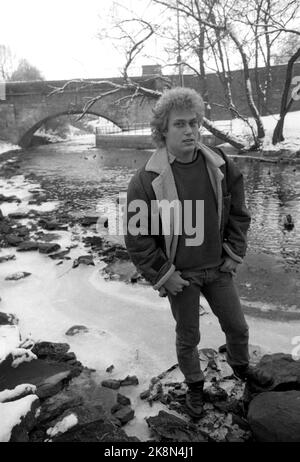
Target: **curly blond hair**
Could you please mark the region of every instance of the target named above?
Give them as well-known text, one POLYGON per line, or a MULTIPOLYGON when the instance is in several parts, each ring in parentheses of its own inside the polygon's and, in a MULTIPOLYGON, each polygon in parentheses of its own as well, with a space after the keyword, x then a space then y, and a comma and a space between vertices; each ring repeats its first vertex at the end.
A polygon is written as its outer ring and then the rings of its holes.
POLYGON ((165 139, 164 132, 167 130, 169 114, 171 110, 176 109, 176 110, 187 109, 194 111, 196 114, 199 124, 201 123, 204 115, 204 103, 200 94, 193 89, 189 88, 176 87, 171 89, 165 90, 161 97, 160 97, 152 111, 153 112, 153 116, 150 122, 152 136, 153 140, 157 147, 161 147, 165 145, 165 139))

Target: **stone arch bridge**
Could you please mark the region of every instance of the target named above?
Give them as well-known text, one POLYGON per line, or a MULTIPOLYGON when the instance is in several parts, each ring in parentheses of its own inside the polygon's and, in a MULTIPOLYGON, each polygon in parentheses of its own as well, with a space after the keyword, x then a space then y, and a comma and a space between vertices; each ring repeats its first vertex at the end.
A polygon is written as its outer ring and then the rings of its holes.
MULTIPOLYGON (((0 139, 9 141, 22 147, 26 147, 30 145, 33 134, 40 128, 45 121, 66 114, 81 114, 84 106, 88 100, 112 88, 109 86, 105 87, 94 80, 86 86, 81 83, 72 82, 63 92, 49 96, 54 87, 62 87, 68 81, 51 81, 17 82, 0 83, 0 139)), ((129 95, 129 91, 123 90, 115 94, 107 96, 95 103, 87 113, 104 118, 112 122, 124 130, 128 129, 137 123, 148 123, 151 116, 151 110, 155 101, 148 98, 136 98, 129 104, 115 104, 115 100, 129 95)), ((112 82, 121 83, 121 79, 113 78, 112 82)))

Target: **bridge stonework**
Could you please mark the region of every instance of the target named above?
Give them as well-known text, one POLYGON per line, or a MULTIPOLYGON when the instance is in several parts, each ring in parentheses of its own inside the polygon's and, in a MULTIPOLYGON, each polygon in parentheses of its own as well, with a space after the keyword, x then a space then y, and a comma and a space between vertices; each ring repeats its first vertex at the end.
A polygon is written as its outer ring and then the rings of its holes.
MULTIPOLYGON (((97 80, 87 80, 88 85, 83 88, 83 83, 72 82, 63 93, 48 96, 54 87, 61 87, 68 81, 9 82, 5 84, 5 96, 3 90, 3 83, 1 83, 0 102, 0 139, 7 140, 24 147, 28 146, 35 131, 48 119, 65 114, 81 114, 85 102, 105 91, 112 90, 109 86, 105 87, 97 80)), ((88 113, 108 119, 123 129, 128 129, 138 123, 149 123, 155 99, 134 99, 129 105, 124 102, 117 105, 113 101, 129 95, 125 90, 120 93, 107 96, 94 104, 88 113)), ((228 119, 229 115, 224 98, 224 91, 217 74, 207 74, 207 80, 211 106, 211 120, 221 120, 228 119)), ((279 113, 281 98, 283 92, 286 70, 286 65, 278 65, 271 68, 272 82, 268 110, 262 106, 260 110, 262 115, 279 113)), ((246 117, 251 116, 245 94, 243 74, 241 70, 231 72, 232 82, 232 92, 233 100, 242 115, 246 117)), ((165 85, 163 77, 144 76, 142 77, 134 77, 133 80, 148 88, 162 90, 165 85)), ((202 84, 195 75, 184 75, 184 84, 202 93, 202 84)), ((254 91, 254 98, 257 105, 254 69, 250 69, 250 75, 254 91)), ((178 85, 178 75, 168 76, 172 86, 178 85)), ((300 63, 296 62, 294 66, 294 76, 300 76, 300 63)), ((259 68, 259 78, 262 83, 265 78, 265 68, 259 68)), ((293 102, 292 111, 300 110, 300 99, 293 102)), ((122 83, 122 78, 111 78, 110 82, 122 83)))
MULTIPOLYGON (((24 147, 29 146, 34 133, 46 120, 66 114, 81 114, 85 103, 90 99, 111 88, 92 84, 82 89, 82 83, 73 83, 60 93, 49 96, 53 86, 61 87, 67 82, 38 81, 34 82, 14 82, 6 83, 5 94, 5 99, 0 101, 0 139, 6 140, 24 147)), ((151 101, 138 97, 128 104, 126 99, 116 105, 115 99, 121 99, 129 95, 129 91, 123 90, 117 94, 107 96, 96 102, 87 113, 104 118, 111 121, 123 129, 128 129, 136 123, 148 123, 155 100, 151 101)))

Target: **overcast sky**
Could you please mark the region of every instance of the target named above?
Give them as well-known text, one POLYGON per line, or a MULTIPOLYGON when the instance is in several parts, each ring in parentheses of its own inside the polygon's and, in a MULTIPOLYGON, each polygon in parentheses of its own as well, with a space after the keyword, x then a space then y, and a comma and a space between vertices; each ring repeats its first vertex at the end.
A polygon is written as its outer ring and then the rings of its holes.
MULTIPOLYGON (((78 77, 85 78, 117 76, 122 65, 122 57, 108 42, 103 43, 96 37, 101 25, 105 24, 105 19, 112 4, 112 0, 0 0, 1 10, 0 44, 6 44, 20 57, 24 57, 40 70, 46 79, 66 79, 78 77)), ((127 7, 140 10, 151 3, 144 0, 121 0, 127 7)), ((137 76, 141 74, 141 61, 134 69, 137 76)), ((151 60, 144 63, 149 64, 151 60)))

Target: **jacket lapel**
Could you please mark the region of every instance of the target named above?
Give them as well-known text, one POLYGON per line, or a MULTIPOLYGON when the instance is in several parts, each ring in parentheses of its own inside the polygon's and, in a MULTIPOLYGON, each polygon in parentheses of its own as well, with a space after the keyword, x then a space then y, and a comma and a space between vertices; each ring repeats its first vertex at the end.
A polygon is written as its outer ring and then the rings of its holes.
MULTIPOLYGON (((169 202, 178 200, 178 195, 173 174, 168 157, 167 149, 164 147, 155 152, 151 157, 145 166, 145 170, 154 172, 159 175, 152 181, 152 185, 157 201, 167 200, 169 202)), ((217 201, 218 207, 218 215, 219 227, 221 226, 222 206, 222 187, 221 183, 224 176, 219 167, 226 162, 213 151, 205 145, 198 143, 198 148, 200 148, 205 158, 208 172, 217 201)), ((167 255, 173 263, 175 257, 178 240, 178 234, 174 235, 174 227, 179 230, 179 224, 180 216, 175 206, 174 218, 170 213, 170 225, 163 214, 161 208, 159 210, 161 217, 167 255)))

